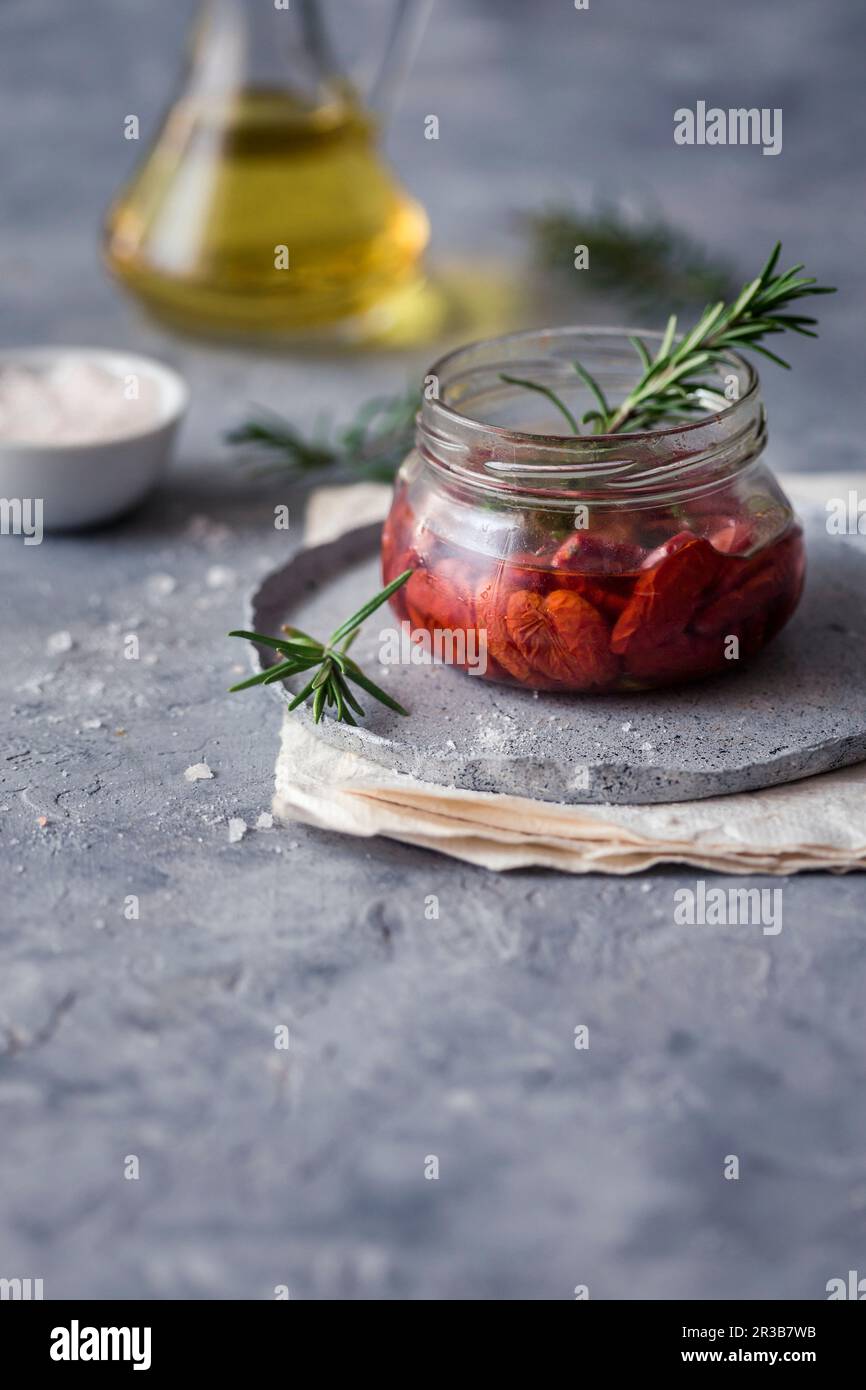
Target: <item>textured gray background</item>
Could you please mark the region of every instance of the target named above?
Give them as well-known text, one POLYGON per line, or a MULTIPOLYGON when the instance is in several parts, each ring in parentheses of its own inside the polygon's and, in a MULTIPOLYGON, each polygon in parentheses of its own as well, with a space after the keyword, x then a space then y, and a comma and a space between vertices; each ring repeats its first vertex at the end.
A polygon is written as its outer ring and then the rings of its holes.
MULTIPOLYGON (((143 325, 103 278, 96 250, 97 217, 136 152, 120 138, 123 115, 135 110, 148 131, 164 100, 190 6, 119 0, 5 0, 0 11, 0 342, 117 344, 157 352, 188 373, 195 397, 176 475, 145 509, 115 529, 32 548, 0 541, 2 719, 0 995, 0 1277, 43 1277, 47 1296, 268 1298, 284 1282, 296 1298, 567 1298, 580 1282, 597 1298, 822 1297, 827 1279, 866 1265, 863 879, 784 880, 784 930, 674 926, 673 890, 695 877, 672 870, 625 882, 524 873, 498 878, 389 842, 361 843, 298 828, 228 842, 227 817, 254 819, 269 803, 279 712, 269 699, 224 694, 238 650, 224 640, 252 580, 285 556, 286 538, 268 527, 275 499, 302 509, 299 495, 252 491, 218 443, 247 400, 266 401, 306 420, 324 402, 341 409, 404 378, 410 360, 299 361, 180 346, 143 325), (188 785, 183 769, 204 757, 217 777, 188 785), (123 660, 123 635, 140 634, 141 661, 123 660), (291 1026, 291 1053, 273 1050, 273 1027, 291 1026), (68 629, 71 651, 52 655, 47 638, 68 629), (124 895, 140 895, 140 921, 123 919, 124 895), (741 1181, 721 1177, 728 1153, 740 1155, 741 1181), (141 1180, 123 1180, 126 1154, 140 1156, 141 1180), (573 1029, 590 1025, 590 1051, 574 1051, 573 1029), (439 1155, 440 1181, 424 1181, 425 1155, 439 1155), (425 921, 424 898, 439 895, 441 919, 425 921)), ((569 5, 441 1, 391 137, 392 155, 433 214, 436 253, 519 257, 513 211, 593 189, 651 195, 748 270, 775 235, 845 292, 825 306, 823 344, 795 346, 797 372, 766 378, 775 456, 786 468, 862 467, 862 59, 866 14, 859 3, 594 0, 581 15, 569 5), (784 107, 784 154, 674 149, 671 110, 697 100, 784 107), (423 115, 440 114, 441 141, 423 141, 423 115)))

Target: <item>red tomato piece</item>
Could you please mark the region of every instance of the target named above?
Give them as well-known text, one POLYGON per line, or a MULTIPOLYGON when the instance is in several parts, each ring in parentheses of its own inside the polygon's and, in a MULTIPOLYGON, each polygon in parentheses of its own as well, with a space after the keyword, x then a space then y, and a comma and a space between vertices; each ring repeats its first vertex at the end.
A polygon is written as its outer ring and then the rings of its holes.
POLYGON ((801 551, 784 543, 761 554, 761 564, 748 562, 736 571, 741 582, 734 588, 726 588, 700 610, 692 623, 695 632, 705 635, 723 632, 735 633, 746 620, 763 619, 780 600, 786 600, 784 622, 796 605, 802 588, 803 564, 801 551))
POLYGON ((518 589, 537 592, 541 586, 541 576, 537 571, 525 569, 516 564, 500 561, 480 582, 476 595, 476 607, 479 629, 486 633, 488 655, 513 678, 522 683, 532 684, 532 668, 510 636, 507 627, 506 612, 509 596, 518 589))
POLYGON ((435 630, 468 630, 475 626, 474 598, 463 567, 455 560, 443 560, 435 570, 417 569, 404 587, 410 619, 415 627, 428 629, 431 633, 435 630))
POLYGON ((612 650, 619 654, 626 652, 632 642, 660 644, 684 630, 701 598, 713 584, 718 575, 722 560, 709 542, 682 531, 649 555, 635 584, 632 597, 614 627, 611 642, 612 650))
POLYGON ((636 572, 640 567, 642 550, 630 541, 614 538, 607 534, 575 531, 557 549, 552 560, 552 568, 580 574, 607 575, 619 575, 636 572))
POLYGON ((627 605, 631 597, 634 585, 634 575, 616 576, 589 576, 558 571, 555 578, 558 587, 575 592, 585 599, 601 612, 612 623, 614 624, 627 605))
POLYGON ((724 642, 722 638, 697 637, 687 633, 677 633, 666 643, 636 642, 631 644, 624 659, 626 673, 634 679, 649 684, 661 684, 706 676, 725 667, 726 663, 724 642))
POLYGON ((606 685, 615 678, 618 668, 618 661, 609 649, 610 631, 607 623, 596 607, 580 595, 569 590, 557 589, 548 595, 544 605, 546 614, 552 619, 557 637, 565 647, 579 673, 581 687, 606 685))
POLYGON ((579 595, 569 590, 557 590, 543 598, 539 594, 520 590, 509 596, 506 618, 509 635, 532 670, 552 681, 580 690, 608 682, 615 675, 616 663, 609 652, 607 624, 595 608, 579 595))

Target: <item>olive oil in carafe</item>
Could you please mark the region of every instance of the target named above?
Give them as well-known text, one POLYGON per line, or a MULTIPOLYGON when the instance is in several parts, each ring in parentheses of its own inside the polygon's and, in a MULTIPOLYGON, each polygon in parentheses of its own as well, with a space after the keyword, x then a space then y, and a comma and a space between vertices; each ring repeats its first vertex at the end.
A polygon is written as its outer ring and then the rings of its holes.
POLYGON ((429 235, 424 209, 404 192, 378 152, 376 124, 349 93, 311 108, 284 90, 252 87, 227 96, 184 96, 172 110, 155 146, 109 213, 105 254, 112 271, 155 315, 182 329, 229 335, 278 336, 359 318, 419 280, 418 262, 429 235))

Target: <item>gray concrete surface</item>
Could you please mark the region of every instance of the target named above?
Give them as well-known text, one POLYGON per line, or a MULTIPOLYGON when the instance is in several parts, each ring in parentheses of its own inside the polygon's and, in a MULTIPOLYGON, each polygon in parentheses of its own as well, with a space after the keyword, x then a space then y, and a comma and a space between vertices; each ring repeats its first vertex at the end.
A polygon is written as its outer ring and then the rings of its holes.
MULTIPOLYGON (((46 1297, 269 1298, 285 1283, 294 1298, 570 1298, 579 1283, 595 1298, 823 1297, 827 1279, 866 1267, 863 881, 857 876, 756 883, 783 890, 784 929, 674 925, 673 892, 696 878, 673 869, 626 882, 523 872, 499 878, 393 843, 360 843, 308 830, 252 832, 230 845, 227 818, 254 819, 268 807, 280 712, 271 701, 225 695, 238 651, 224 640, 249 586, 296 542, 269 527, 275 499, 302 511, 299 493, 251 488, 218 443, 247 400, 263 400, 308 420, 323 402, 342 410, 409 370, 402 358, 300 360, 182 346, 142 324, 101 275, 95 239, 99 213, 134 154, 119 133, 129 110, 152 122, 164 99, 190 7, 93 0, 85 7, 7 0, 0 10, 0 341, 132 345, 180 364, 196 393, 176 474, 140 513, 111 530, 31 547, 0 541, 2 736, 0 799, 0 1277, 43 1277, 46 1297), (183 770, 204 758, 216 776, 191 785, 183 770), (127 633, 139 635, 139 660, 124 659, 127 633), (740 1157, 739 1181, 722 1176, 730 1154, 740 1157), (289 1052, 273 1047, 278 1026, 290 1028, 289 1052), (140 1179, 124 1179, 128 1155, 138 1156, 140 1179), (573 1046, 578 1026, 589 1026, 589 1050, 573 1046), (439 1180, 424 1178, 429 1155, 439 1158, 439 1180), (439 920, 424 916, 430 894, 439 897, 439 920)), ((725 246, 746 271, 773 236, 845 289, 824 311, 824 341, 795 347, 796 372, 766 376, 773 446, 786 467, 861 467, 863 16, 855 2, 695 3, 489 4, 441 0, 390 142, 394 157, 433 214, 436 251, 520 256, 512 211, 591 188, 649 191, 695 232, 725 246), (674 149, 671 110, 697 99, 785 108, 785 151, 674 149), (440 142, 422 141, 424 114, 441 114, 440 142)))

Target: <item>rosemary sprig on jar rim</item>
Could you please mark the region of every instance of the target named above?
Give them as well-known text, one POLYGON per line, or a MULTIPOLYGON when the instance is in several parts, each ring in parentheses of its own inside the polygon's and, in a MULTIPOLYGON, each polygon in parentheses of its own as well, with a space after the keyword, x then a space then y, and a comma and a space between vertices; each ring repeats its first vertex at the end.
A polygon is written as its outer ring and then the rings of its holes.
MULTIPOLYGON (((699 393, 712 392, 713 387, 700 376, 732 350, 752 349, 787 369, 791 365, 766 346, 765 338, 789 331, 816 338, 816 318, 784 311, 795 301, 808 296, 835 293, 835 287, 818 286, 814 277, 801 276, 802 263, 781 274, 774 274, 782 246, 778 241, 759 275, 747 284, 731 305, 720 301, 707 307, 700 319, 686 335, 677 338, 677 315, 670 316, 660 345, 654 357, 642 339, 634 335, 630 338, 644 370, 639 380, 621 403, 611 405, 599 383, 580 362, 573 363, 574 370, 592 392, 597 406, 583 414, 580 424, 591 425, 594 435, 642 431, 705 411, 699 393)), ((571 410, 552 389, 543 384, 501 373, 500 380, 545 395, 566 419, 573 434, 581 434, 580 426, 571 410)))

